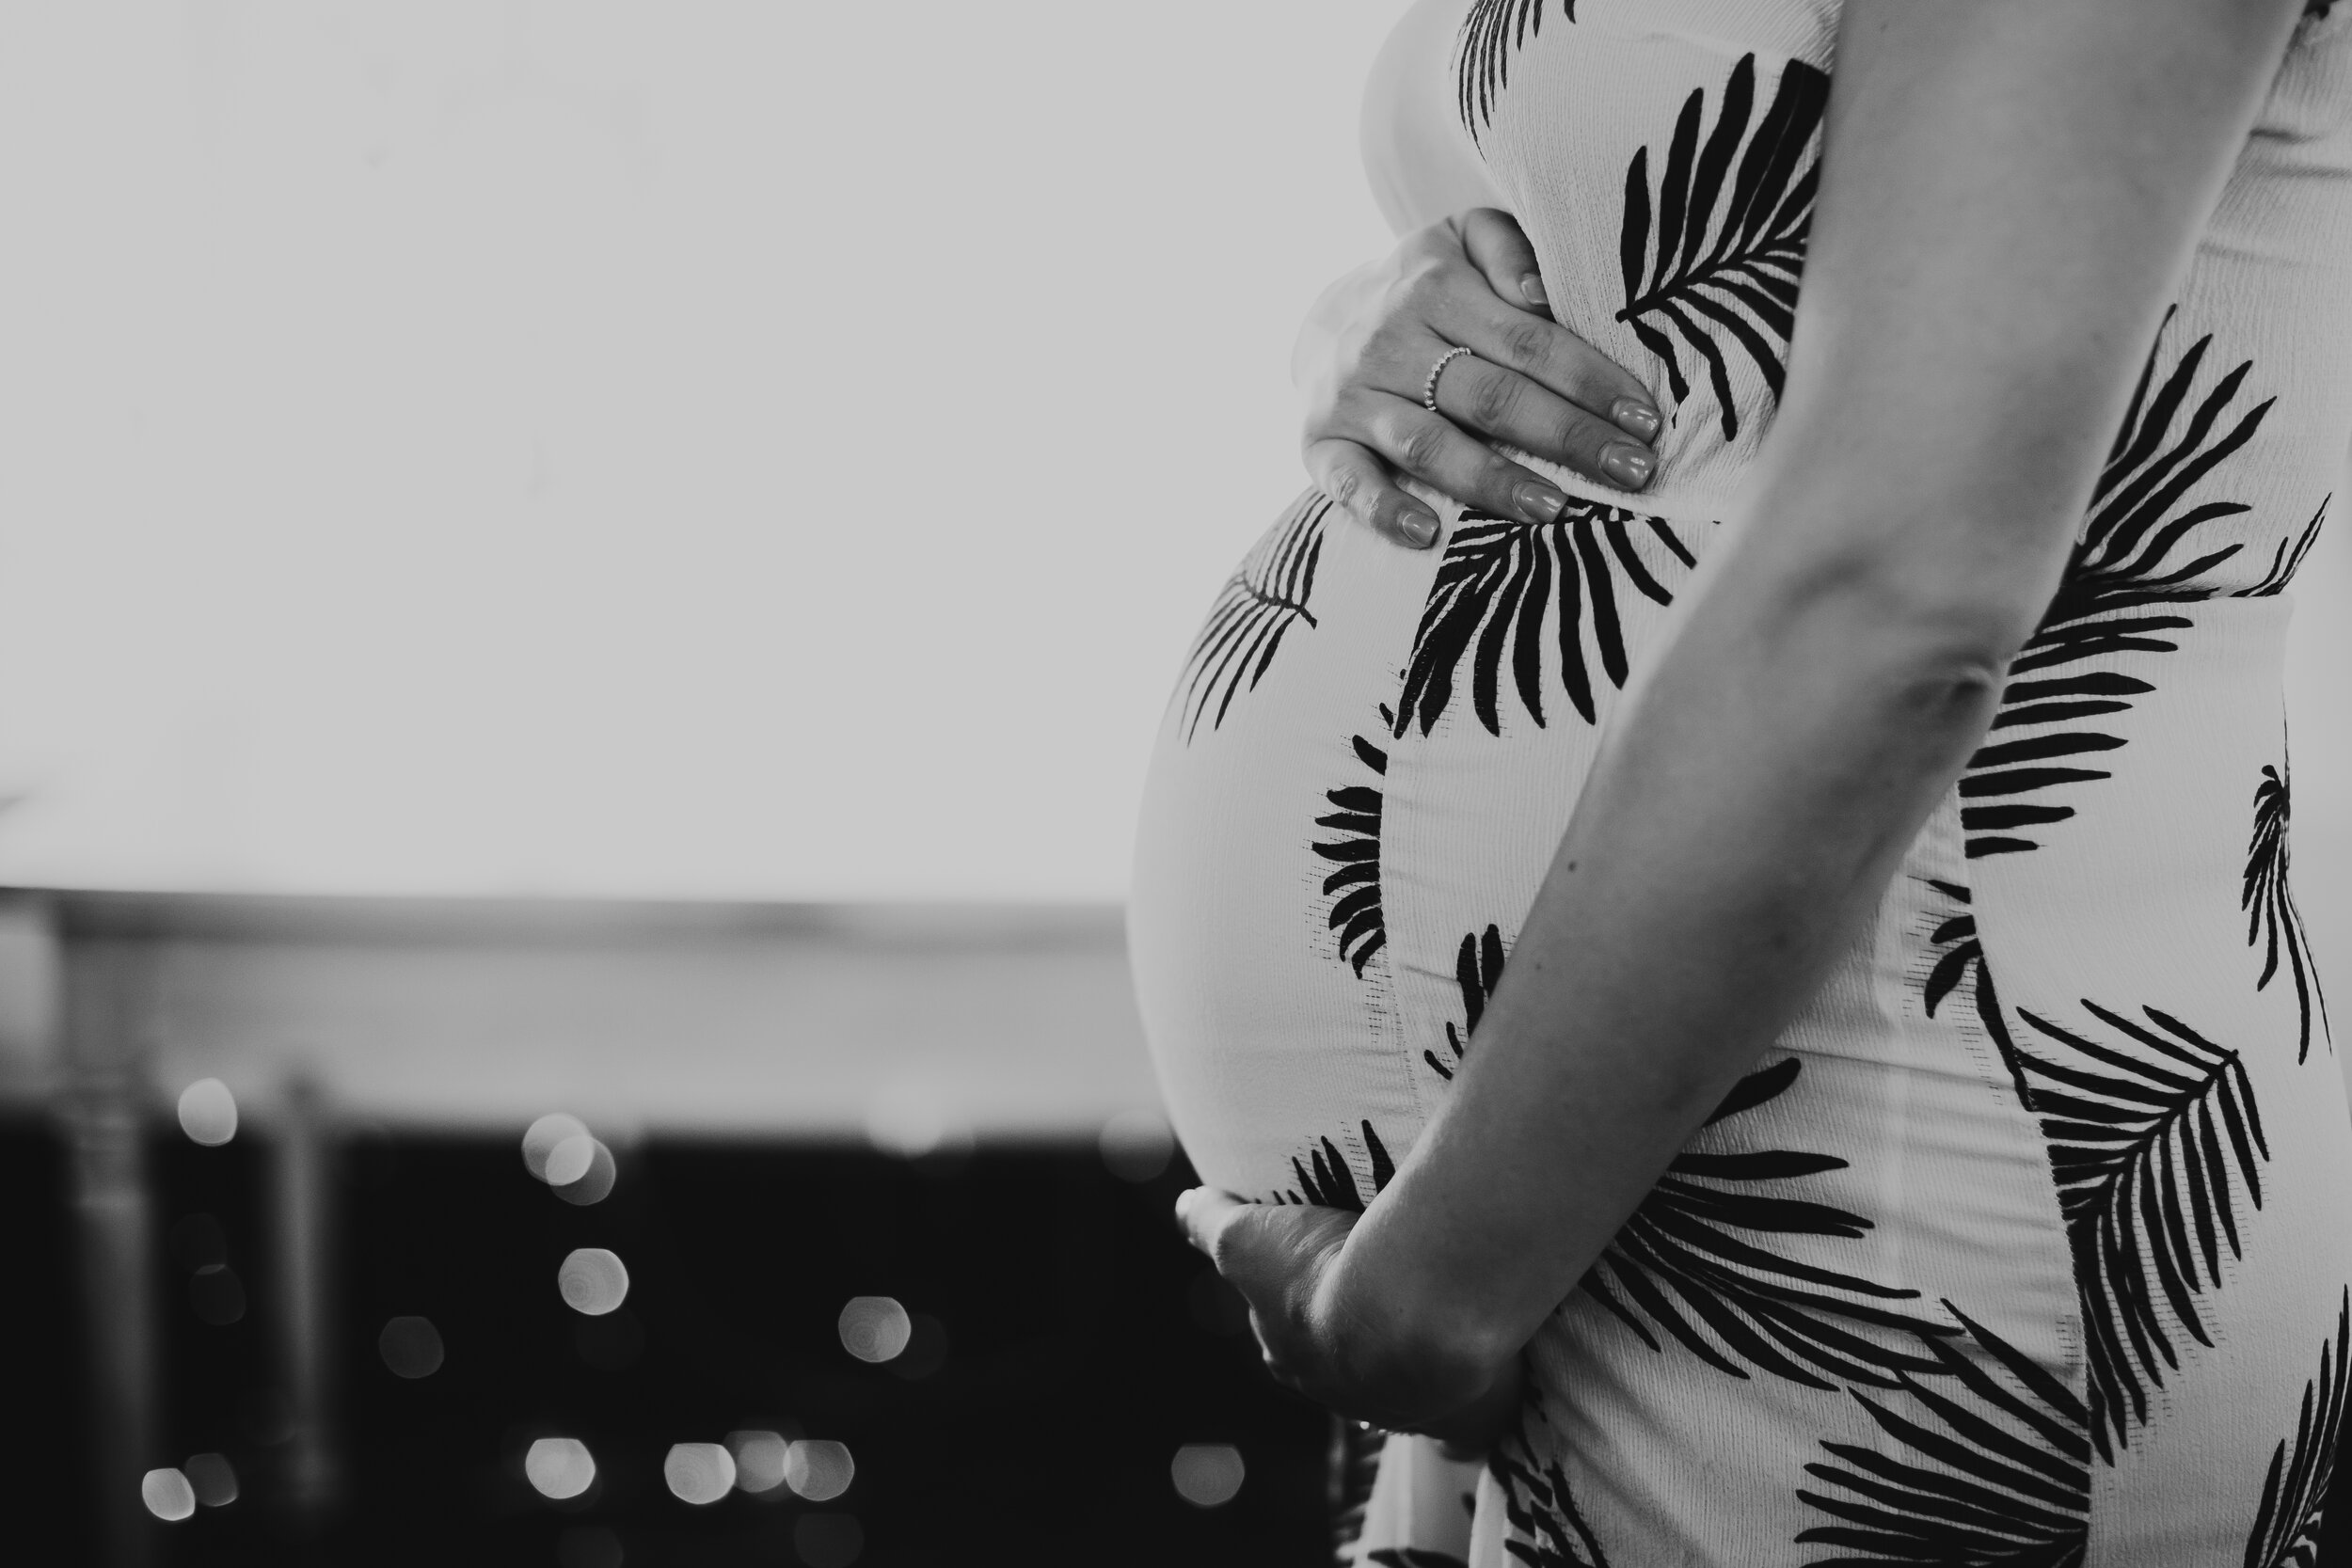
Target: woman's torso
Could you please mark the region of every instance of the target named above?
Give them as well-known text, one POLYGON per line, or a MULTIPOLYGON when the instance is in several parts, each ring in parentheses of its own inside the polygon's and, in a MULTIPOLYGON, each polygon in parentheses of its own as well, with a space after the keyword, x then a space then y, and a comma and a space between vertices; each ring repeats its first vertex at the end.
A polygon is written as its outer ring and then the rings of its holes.
MULTIPOLYGON (((2352 41, 2339 18, 2300 37, 2159 337, 2058 600, 2016 665, 1995 726, 1817 1001, 1691 1148, 1532 1350, 1540 1401, 1479 1483, 1475 1560, 1639 1563, 1904 1560, 1971 1541, 1969 1561, 2040 1541, 2053 1562, 2266 1561, 2306 1524, 2321 1433, 2296 1426, 2308 1392, 2331 1450, 2351 1247, 2352 1132, 2285 873, 2289 793, 2279 672, 2292 572, 2324 517, 2352 424, 2352 41)), ((1441 70, 1449 128, 1529 230, 1559 319, 1646 379, 1667 415, 1658 484, 1635 504, 1551 468, 1575 501, 1556 526, 1441 514, 1442 548, 1416 555, 1342 525, 1311 495, 1277 523, 1221 594, 1170 703, 1147 795, 1131 911, 1139 996, 1176 1124, 1205 1179, 1268 1201, 1367 1202, 1443 1098, 1631 672, 1655 650, 1674 598, 1715 539, 1771 420, 1802 261, 1836 8, 1808 0, 1482 0, 1464 14, 1441 70)))

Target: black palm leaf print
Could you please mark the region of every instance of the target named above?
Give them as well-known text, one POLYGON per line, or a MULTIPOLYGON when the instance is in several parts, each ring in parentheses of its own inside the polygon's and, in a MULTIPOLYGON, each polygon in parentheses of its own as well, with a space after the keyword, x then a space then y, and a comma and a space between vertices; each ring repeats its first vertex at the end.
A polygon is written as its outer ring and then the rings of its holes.
POLYGON ((2248 1568, 2316 1568, 2319 1560, 2320 1528, 2331 1484, 2344 1413, 2347 1382, 2346 1356, 2352 1354, 2352 1291, 2344 1297, 2333 1344, 2323 1343, 2317 1378, 2305 1388, 2291 1453, 2286 1439, 2278 1445, 2267 1472, 2256 1520, 2248 1539, 2244 1560, 2248 1568))
MULTIPOLYGON (((1494 107, 1507 85, 1510 55, 1540 32, 1543 15, 1550 0, 1474 0, 1461 27, 1457 100, 1462 122, 1475 140, 1490 120, 1494 107)), ((1575 0, 1565 0, 1563 8, 1566 23, 1575 23, 1575 0)))
POLYGON ((1609 1558, 1574 1500, 1564 1470, 1556 1461, 1523 1464, 1509 1457, 1510 1444, 1495 1449, 1487 1465, 1503 1490, 1506 1521, 1517 1539, 1506 1539, 1505 1548, 1517 1561, 1537 1568, 1609 1568, 1609 1558))
MULTIPOLYGON (((1310 1147, 1304 1163, 1295 1154, 1291 1162, 1299 1188, 1274 1196, 1276 1203, 1311 1204, 1362 1213, 1369 1200, 1359 1188, 1357 1173, 1331 1139, 1326 1135, 1310 1147)), ((1394 1176, 1396 1166, 1370 1120, 1360 1122, 1360 1132, 1369 1162, 1371 1196, 1376 1196, 1394 1176)))
POLYGON ((2265 943, 2265 965, 2256 989, 2265 989, 2280 972, 2282 955, 2296 989, 2299 1010, 2298 1064, 2308 1059, 2315 998, 2323 1030, 2331 1035, 2310 955, 2308 938, 2289 884, 2289 848, 2290 784, 2280 768, 2265 765, 2255 796, 2255 820, 2244 875, 2241 906, 2249 914, 2248 943, 2265 943))
POLYGON ((1931 946, 1941 950, 1923 986, 1924 1012, 1932 1020, 1940 1004, 1973 973, 1972 992, 1976 1013, 2009 1071, 2022 1107, 2030 1112, 2035 1109, 2033 1095, 2004 1018, 1973 910, 1971 890, 1961 885, 1928 878, 1929 884, 1961 908, 1941 919, 1930 937, 1931 946))
POLYGON ((2318 537, 2325 522, 2327 508, 2333 497, 2324 497, 2312 518, 2294 540, 2282 539, 2275 548, 2273 562, 2264 577, 2252 585, 2235 592, 2233 597, 2263 597, 2279 595, 2289 586, 2318 537))
MULTIPOLYGON (((1903 1345, 1953 1329, 1877 1304, 1918 1297, 1915 1290, 1899 1290, 1781 1256, 1765 1243, 1777 1235, 1857 1239, 1872 1227, 1867 1218, 1783 1192, 1779 1185, 1847 1166, 1844 1160, 1818 1153, 1766 1149, 1734 1153, 1682 1152, 1581 1281, 1581 1288, 1627 1325, 1650 1350, 1663 1352, 1656 1328, 1713 1367, 1743 1381, 1752 1368, 1823 1391, 1851 1382, 1891 1387, 1903 1370, 1931 1371, 1938 1364, 1903 1345)), ((1802 1059, 1793 1056, 1744 1077, 1706 1124, 1721 1124, 1786 1093, 1801 1073, 1802 1059)))
POLYGON ((1187 656, 1179 689, 1180 716, 1189 741, 1212 701, 1216 704, 1211 728, 1216 728, 1243 687, 1255 689, 1294 624, 1316 625, 1310 606, 1330 499, 1312 490, 1301 498, 1248 556, 1221 591, 1187 656))
POLYGON ((2167 1316, 2199 1343, 2211 1345, 2195 1298, 2223 1283, 2222 1252, 2242 1256, 2236 1207, 2240 1192, 2255 1210, 2263 1204, 2259 1161, 2270 1156, 2249 1076, 2239 1057, 2159 1009, 2145 1006, 2143 1026, 2086 1000, 2085 1010, 2138 1050, 2097 1042, 2021 1008, 2018 1016, 2064 1051, 2061 1058, 2021 1049, 2057 1180, 2085 1326, 2094 1439, 2104 1459, 2128 1444, 2129 1426, 2148 1420, 2150 1389, 2180 1364, 2167 1316))
MULTIPOLYGON (((1386 945, 1385 920, 1380 883, 1380 851, 1384 793, 1376 784, 1356 784, 1325 792, 1332 812, 1316 819, 1317 826, 1332 830, 1336 836, 1311 844, 1314 853, 1336 867, 1323 879, 1322 894, 1333 900, 1327 922, 1339 940, 1341 956, 1360 978, 1372 958, 1386 945)), ((1386 777, 1388 752, 1358 735, 1350 738, 1356 757, 1376 779, 1386 777)), ((1391 710, 1384 704, 1380 710, 1384 721, 1391 720, 1391 710)))
POLYGON ((1470 659, 1472 705, 1489 734, 1502 734, 1501 701, 1505 670, 1522 708, 1539 728, 1545 723, 1543 650, 1548 620, 1558 646, 1561 686, 1585 723, 1596 722, 1595 687, 1585 650, 1588 636, 1605 679, 1621 689, 1630 672, 1619 608, 1620 582, 1661 607, 1673 597, 1636 543, 1646 534, 1687 572, 1697 559, 1667 521, 1599 503, 1573 499, 1555 523, 1527 526, 1478 511, 1466 511, 1449 540, 1420 620, 1391 732, 1401 738, 1415 721, 1427 736, 1452 703, 1461 663, 1470 659))
POLYGON ((1835 1555, 1813 1558, 1806 1568, 1852 1568, 1884 1563, 2003 1565, 2012 1568, 2079 1568, 2086 1551, 2090 1497, 2090 1412, 2063 1381, 1946 1302, 1983 1354, 1979 1357, 1947 1340, 1928 1342, 1947 1378, 1901 1377, 1909 1409, 1851 1390, 1891 1445, 1883 1449, 1824 1440, 1828 1459, 1804 1465, 1821 1490, 1799 1489, 1800 1499, 1836 1521, 1802 1530, 1795 1541, 1836 1549, 1835 1555))
POLYGON ((1620 247, 1626 303, 1615 314, 1662 363, 1677 403, 1689 398, 1690 385, 1677 340, 1706 368, 1725 441, 1737 437, 1740 426, 1729 378, 1730 354, 1745 355, 1777 399, 1783 385, 1783 358, 1791 332, 1818 177, 1818 157, 1808 158, 1829 93, 1827 74, 1799 61, 1787 63, 1771 103, 1750 134, 1756 89, 1756 58, 1740 58, 1724 83, 1713 128, 1700 146, 1705 92, 1694 88, 1683 107, 1653 197, 1647 147, 1638 150, 1628 169, 1620 247))
MULTIPOLYGON (((1459 1032, 1450 1020, 1445 1025, 1445 1034, 1454 1063, 1465 1057, 1468 1044, 1500 979, 1506 954, 1500 928, 1491 923, 1482 934, 1466 934, 1457 949, 1456 980, 1463 1001, 1465 1020, 1459 1032)), ((1424 1049, 1424 1061, 1443 1078, 1452 1080, 1454 1068, 1433 1050, 1424 1049)))
POLYGON ((2168 654, 2178 648, 2170 636, 2194 625, 2179 608, 2217 595, 2204 577, 2244 546, 2198 539, 2206 525, 2250 511, 2245 504, 2213 500, 2182 509, 2181 502, 2213 469, 2250 441, 2275 399, 2230 414, 2252 366, 2241 362, 2189 409, 2189 393, 2212 342, 2210 334, 2189 348, 2151 398, 2156 354, 2151 353, 2097 486, 2090 515, 2060 588, 2035 633, 2013 660, 1988 742, 1974 754, 1958 786, 1969 858, 2028 851, 2041 846, 2025 832, 2072 818, 2075 808, 2047 799, 2052 789, 2110 778, 2092 759, 2123 747, 2124 739, 2085 721, 2125 711, 2153 686, 2112 667, 2119 654, 2168 654))

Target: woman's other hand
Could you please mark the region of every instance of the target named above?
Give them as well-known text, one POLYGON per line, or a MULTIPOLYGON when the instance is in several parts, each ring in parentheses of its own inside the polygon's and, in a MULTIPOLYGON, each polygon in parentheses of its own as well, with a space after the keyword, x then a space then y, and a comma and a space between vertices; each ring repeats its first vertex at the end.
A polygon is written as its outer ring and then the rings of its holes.
POLYGON ((1308 404, 1302 440, 1306 464, 1319 487, 1353 517, 1410 546, 1424 547, 1437 537, 1438 518, 1396 483, 1399 470, 1471 507, 1532 522, 1550 522, 1566 500, 1545 478, 1498 453, 1489 441, 1516 447, 1613 488, 1638 492, 1654 475, 1659 412, 1641 381, 1550 319, 1532 246, 1510 214, 1481 207, 1409 234, 1391 254, 1342 278, 1317 301, 1293 352, 1293 374, 1308 404), (1431 370, 1456 346, 1471 351, 1449 362, 1438 381, 1436 414, 1422 404, 1431 370))
POLYGON ((1519 1359, 1512 1357, 1499 1378, 1482 1371, 1470 1387, 1437 1355, 1415 1356, 1379 1324, 1333 1321, 1327 1282, 1359 1216, 1327 1207, 1256 1205, 1205 1186, 1185 1192, 1177 1201, 1176 1215, 1188 1239, 1245 1297, 1266 1366, 1276 1380, 1343 1414, 1391 1430, 1414 1430, 1439 1439, 1452 1458, 1486 1452, 1520 1408, 1519 1359), (1445 1411, 1437 1420, 1426 1417, 1434 1406, 1445 1411))

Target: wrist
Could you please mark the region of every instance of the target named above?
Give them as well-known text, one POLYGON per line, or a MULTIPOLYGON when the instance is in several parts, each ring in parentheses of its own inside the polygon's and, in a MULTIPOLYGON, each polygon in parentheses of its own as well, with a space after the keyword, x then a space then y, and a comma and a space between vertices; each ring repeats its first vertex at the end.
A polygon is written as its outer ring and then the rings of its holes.
POLYGON ((1382 1269, 1355 1246, 1353 1236, 1322 1279, 1313 1308, 1338 1376, 1379 1423, 1393 1430, 1476 1432, 1490 1426, 1498 1385, 1515 1382, 1519 1344, 1506 1344, 1465 1292, 1382 1269))

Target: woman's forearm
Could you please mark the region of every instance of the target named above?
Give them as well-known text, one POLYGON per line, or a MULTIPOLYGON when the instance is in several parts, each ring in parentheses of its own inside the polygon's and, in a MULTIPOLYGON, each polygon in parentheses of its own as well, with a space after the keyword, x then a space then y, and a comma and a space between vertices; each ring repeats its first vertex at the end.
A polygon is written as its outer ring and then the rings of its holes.
MULTIPOLYGON (((2002 650, 1990 644, 1989 616, 1929 606, 1867 576, 1811 592, 1740 578, 1736 561, 1715 579, 1602 755, 1527 919, 1454 1093, 1325 1280, 1328 1311, 1357 1323, 1368 1380, 1400 1380, 1393 1398, 1421 1414, 1476 1391, 1572 1288, 1691 1132, 1806 1003, 1883 892, 1908 843, 1980 738, 1996 699, 2002 650)), ((2046 564, 2054 584, 2062 548, 2046 564)))

